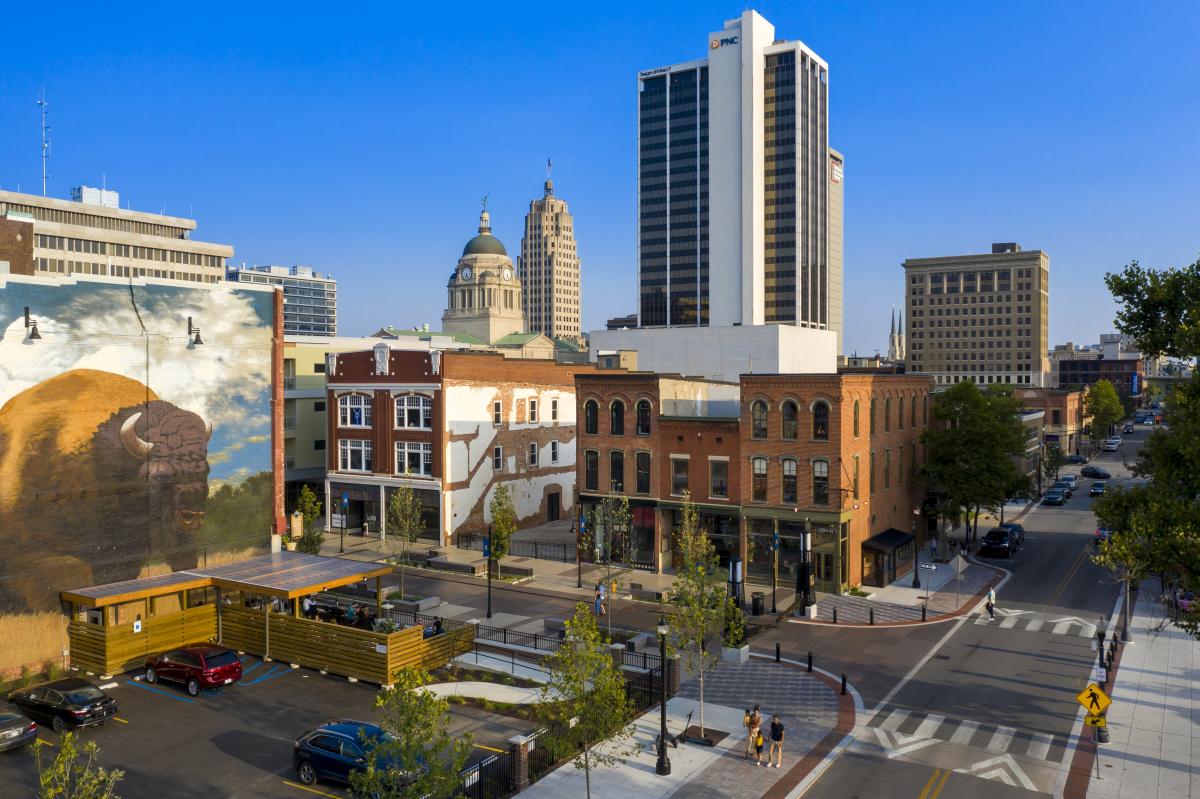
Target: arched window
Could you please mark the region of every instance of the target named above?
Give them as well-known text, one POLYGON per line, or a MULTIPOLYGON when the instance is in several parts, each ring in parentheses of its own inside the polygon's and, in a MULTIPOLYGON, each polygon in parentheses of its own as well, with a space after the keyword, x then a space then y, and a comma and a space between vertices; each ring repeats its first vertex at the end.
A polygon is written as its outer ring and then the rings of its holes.
POLYGON ((598 403, 594 400, 589 400, 585 403, 584 410, 584 419, 585 433, 594 435, 598 433, 598 403))
POLYGON ((624 435, 624 406, 623 402, 619 400, 614 400, 610 407, 610 433, 613 435, 624 435))
POLYGON ((619 493, 623 492, 624 478, 624 453, 621 451, 612 451, 610 454, 610 492, 619 493))
POLYGON ((883 467, 883 484, 885 489, 889 489, 890 487, 891 450, 889 448, 885 450, 885 455, 883 467))
POLYGON ((781 433, 783 439, 793 440, 797 438, 798 432, 798 409, 797 405, 794 401, 788 400, 783 403, 781 411, 782 423, 782 428, 781 433))
POLYGON ((765 439, 767 436, 767 406, 765 402, 760 400, 756 400, 751 404, 752 438, 759 439, 765 439))
POLYGON ((890 432, 891 426, 892 402, 890 397, 885 399, 884 414, 884 432, 890 432))
POLYGON ((598 491, 598 452, 595 450, 586 450, 584 454, 584 489, 590 491, 598 491))
POLYGON ((752 499, 755 501, 766 501, 767 483, 767 458, 757 457, 752 460, 752 499))
POLYGON ((904 466, 904 462, 905 446, 901 444, 898 451, 897 468, 897 486, 903 486, 904 466))
POLYGON ((422 429, 432 429, 432 400, 426 396, 412 394, 396 397, 395 402, 395 428, 422 429))
POLYGON ((853 436, 857 438, 860 434, 860 401, 856 399, 853 404, 853 436))
POLYGON ((872 436, 876 433, 876 402, 873 396, 870 401, 869 410, 869 431, 872 436))
POLYGON ((899 430, 904 430, 904 422, 905 408, 903 395, 900 395, 898 402, 897 424, 899 430))
POLYGON ((645 399, 637 401, 636 408, 636 435, 649 435, 651 431, 651 403, 645 399))
POLYGON ((829 421, 830 411, 828 403, 820 399, 812 405, 812 438, 815 440, 829 440, 829 421))
POLYGON ((783 477, 782 486, 782 502, 785 504, 797 504, 797 460, 790 458, 785 458, 782 462, 782 473, 783 477))
POLYGON ((853 465, 852 482, 853 498, 858 499, 860 495, 859 490, 860 459, 857 454, 853 456, 853 465))
POLYGON ((640 451, 635 454, 636 483, 635 487, 636 493, 643 494, 649 494, 651 489, 651 456, 650 452, 640 451))
POLYGON ((910 427, 915 429, 917 425, 916 417, 917 409, 917 397, 915 393, 911 394, 910 413, 910 427))
POLYGON ((868 484, 869 495, 873 496, 875 492, 876 462, 875 452, 871 450, 869 458, 869 465, 868 484))
POLYGON ((370 427, 372 423, 372 398, 362 394, 350 394, 338 397, 339 421, 339 427, 370 427))
POLYGON ((812 482, 813 504, 817 506, 827 506, 829 502, 829 462, 824 460, 815 460, 812 464, 812 482))
POLYGON ((923 425, 928 427, 929 421, 929 394, 923 394, 923 425))

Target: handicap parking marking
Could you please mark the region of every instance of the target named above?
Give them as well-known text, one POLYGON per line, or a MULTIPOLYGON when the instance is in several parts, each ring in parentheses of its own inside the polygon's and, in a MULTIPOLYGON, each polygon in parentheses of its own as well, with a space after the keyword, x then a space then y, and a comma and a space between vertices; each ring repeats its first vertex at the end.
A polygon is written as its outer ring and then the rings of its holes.
POLYGON ((343 799, 343 797, 339 795, 330 793, 287 780, 283 780, 283 784, 291 787, 300 789, 315 794, 327 797, 332 797, 332 799, 343 799))
POLYGON ((193 699, 177 695, 177 694, 153 687, 144 683, 131 680, 127 680, 126 683, 150 692, 154 693, 179 701, 189 703, 193 703, 193 699))
POLYGON ((266 680, 285 675, 292 671, 291 667, 280 664, 276 664, 269 671, 253 680, 242 684, 247 686, 256 684, 266 680))
POLYGON ((263 661, 258 661, 249 667, 243 669, 243 677, 244 677, 259 667, 263 665, 263 661))

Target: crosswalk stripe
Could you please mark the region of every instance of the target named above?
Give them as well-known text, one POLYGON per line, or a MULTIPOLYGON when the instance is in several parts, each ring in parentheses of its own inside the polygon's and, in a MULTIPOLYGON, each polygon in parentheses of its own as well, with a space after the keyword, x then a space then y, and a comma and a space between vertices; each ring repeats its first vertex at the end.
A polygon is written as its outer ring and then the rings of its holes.
POLYGON ((913 734, 914 737, 923 738, 932 738, 944 720, 945 716, 934 714, 929 714, 920 724, 913 734))
POLYGON ((1044 622, 1044 620, 1040 618, 1033 618, 1026 627, 1027 631, 1034 632, 1040 630, 1044 622))
POLYGON ((986 750, 997 753, 1004 753, 1008 748, 1016 732, 1015 728, 1000 726, 996 731, 987 745, 986 750))
POLYGON ((969 720, 965 720, 960 723, 957 729, 951 738, 949 743, 960 745, 967 745, 979 727, 979 722, 969 720))
POLYGON ((988 623, 989 618, 984 614, 980 614, 974 617, 974 624, 978 625, 988 623))
POLYGON ((1095 625, 1082 625, 1079 633, 1077 634, 1081 637, 1090 639, 1096 636, 1096 629, 1095 625))
POLYGON ((1046 760, 1053 741, 1053 736, 1043 732, 1033 733, 1031 742, 1027 750, 1028 755, 1039 760, 1046 760))
POLYGON ((1002 621, 999 625, 1000 628, 1011 628, 1015 627, 1017 623, 1020 619, 1018 616, 1009 616, 1002 621))
POLYGON ((883 730, 892 731, 897 730, 902 723, 910 716, 910 711, 899 709, 894 709, 880 726, 883 730))

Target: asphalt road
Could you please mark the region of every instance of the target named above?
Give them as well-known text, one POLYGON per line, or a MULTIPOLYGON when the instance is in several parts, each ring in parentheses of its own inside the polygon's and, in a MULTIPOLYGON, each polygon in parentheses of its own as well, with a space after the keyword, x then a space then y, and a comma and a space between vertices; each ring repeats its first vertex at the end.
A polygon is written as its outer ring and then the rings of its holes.
MULTIPOLYGON (((1081 478, 1074 496, 1062 507, 1037 506, 1021 520, 1026 529, 1026 544, 1010 559, 987 560, 1012 572, 998 592, 996 620, 990 622, 982 611, 955 622, 886 631, 836 631, 828 646, 845 654, 830 658, 861 692, 869 720, 866 729, 805 796, 823 799, 854 797, 914 797, 921 799, 956 796, 990 799, 1051 794, 1056 779, 1069 763, 1069 742, 1078 709, 1074 696, 1085 686, 1096 656, 1092 649, 1096 626, 1112 612, 1120 588, 1088 557, 1096 524, 1088 491, 1091 480, 1081 478), (888 663, 854 663, 855 649, 866 662, 886 651, 888 663), (910 679, 902 677, 918 665, 910 679)), ((1145 429, 1125 438, 1124 452, 1102 454, 1091 462, 1109 471, 1117 484, 1131 476, 1122 461, 1134 459, 1145 429)), ((1062 471, 1078 474, 1078 465, 1062 471)))

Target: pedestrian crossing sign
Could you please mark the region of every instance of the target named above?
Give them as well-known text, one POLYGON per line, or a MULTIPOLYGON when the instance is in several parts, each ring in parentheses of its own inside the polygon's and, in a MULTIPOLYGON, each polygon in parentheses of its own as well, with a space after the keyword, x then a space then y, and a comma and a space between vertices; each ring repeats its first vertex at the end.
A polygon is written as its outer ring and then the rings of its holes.
POLYGON ((1087 715, 1085 718, 1085 725, 1100 728, 1106 728, 1107 725, 1105 716, 1101 715, 1087 715))
POLYGON ((1091 684, 1077 695, 1077 700, 1090 715, 1096 716, 1102 714, 1111 703, 1111 700, 1097 684, 1091 684))

